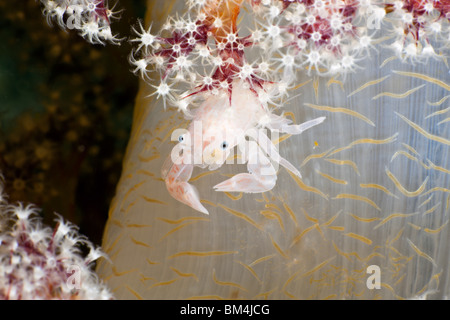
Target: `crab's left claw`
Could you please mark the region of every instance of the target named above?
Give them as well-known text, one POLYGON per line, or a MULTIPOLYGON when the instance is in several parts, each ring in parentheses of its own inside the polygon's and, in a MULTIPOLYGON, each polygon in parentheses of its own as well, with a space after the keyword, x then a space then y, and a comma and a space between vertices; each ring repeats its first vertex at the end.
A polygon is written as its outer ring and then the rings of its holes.
MULTIPOLYGON (((276 171, 267 157, 261 152, 260 148, 253 148, 253 151, 247 155, 248 165, 247 165, 249 173, 244 173, 238 174, 229 179, 222 182, 213 187, 216 191, 227 192, 234 192, 257 193, 269 191, 275 186, 277 178, 276 171)), ((253 144, 255 142, 249 142, 253 144)))

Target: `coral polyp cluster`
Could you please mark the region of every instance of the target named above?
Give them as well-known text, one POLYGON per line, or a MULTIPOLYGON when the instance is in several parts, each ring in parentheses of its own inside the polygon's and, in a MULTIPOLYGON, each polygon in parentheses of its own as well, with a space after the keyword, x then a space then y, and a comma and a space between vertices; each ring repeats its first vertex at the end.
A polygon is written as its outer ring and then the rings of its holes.
POLYGON ((241 37, 238 33, 236 23, 240 2, 224 1, 205 1, 201 4, 197 1, 190 1, 191 8, 196 13, 181 17, 170 17, 163 27, 162 33, 158 35, 151 35, 151 26, 147 31, 140 23, 140 30, 135 30, 139 37, 131 40, 138 43, 137 49, 133 51, 130 60, 135 67, 134 72, 139 74, 144 78, 150 79, 149 74, 154 71, 158 72, 161 80, 160 84, 155 86, 157 96, 167 98, 174 103, 178 101, 180 109, 186 106, 186 102, 180 102, 174 95, 173 85, 183 83, 189 85, 194 84, 195 89, 190 92, 183 92, 184 97, 191 96, 197 93, 207 91, 216 94, 223 90, 227 90, 231 94, 233 82, 238 78, 253 87, 257 85, 259 89, 264 81, 262 75, 265 70, 247 62, 244 53, 244 49, 255 44, 251 36, 241 37), (164 33, 168 33, 170 36, 164 37, 164 33))
POLYGON ((273 1, 263 0, 258 8, 258 24, 262 26, 260 45, 265 52, 281 54, 282 58, 278 60, 278 64, 290 73, 300 68, 306 68, 309 74, 313 71, 318 74, 329 75, 343 74, 354 70, 357 66, 356 61, 365 57, 373 46, 373 38, 374 28, 384 16, 384 11, 369 2, 364 4, 358 1, 328 1, 322 0, 300 1, 273 1), (369 23, 367 12, 371 12, 374 20, 369 23))
MULTIPOLYGON (((156 78, 162 79, 159 85, 154 85, 157 95, 185 110, 187 103, 184 99, 198 92, 207 90, 214 94, 224 88, 229 88, 235 79, 245 80, 251 88, 256 87, 261 88, 268 82, 286 86, 294 82, 298 73, 307 73, 311 75, 338 76, 360 69, 360 62, 375 50, 375 45, 387 38, 395 40, 386 46, 394 50, 399 57, 405 60, 421 61, 430 57, 439 58, 437 50, 448 44, 449 3, 443 0, 401 0, 390 3, 368 0, 233 0, 191 0, 186 15, 169 18, 159 33, 153 34, 140 23, 139 30, 135 30, 138 37, 132 40, 137 43, 137 48, 133 50, 130 59, 135 71, 148 81, 156 71, 156 78), (246 22, 253 20, 253 25, 244 30, 238 28, 238 17, 243 7, 250 17, 246 22), (385 37, 375 35, 382 27, 391 32, 385 37), (247 58, 249 50, 255 58, 252 62, 247 58)), ((281 95, 275 96, 269 98, 275 101, 281 95)))
POLYGON ((21 203, 15 204, 7 204, 7 197, 3 192, 2 180, 0 175, 0 300, 57 299, 112 299, 112 295, 106 287, 100 282, 89 265, 104 254, 85 237, 79 234, 77 227, 59 217, 55 229, 44 226, 35 206, 21 203), (79 245, 85 245, 89 250, 88 256, 83 256, 79 245))
POLYGON ((394 36, 394 40, 389 46, 400 56, 413 61, 420 61, 430 57, 438 57, 439 51, 448 49, 450 40, 450 28, 449 24, 450 14, 450 2, 447 0, 404 0, 402 1, 395 1, 386 5, 386 11, 390 13, 391 32, 394 36))

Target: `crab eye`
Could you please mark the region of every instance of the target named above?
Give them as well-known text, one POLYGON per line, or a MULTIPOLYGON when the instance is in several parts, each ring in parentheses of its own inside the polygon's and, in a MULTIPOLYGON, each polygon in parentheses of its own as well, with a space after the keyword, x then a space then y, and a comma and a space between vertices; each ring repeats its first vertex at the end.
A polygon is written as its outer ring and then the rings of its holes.
POLYGON ((184 135, 180 135, 178 138, 179 143, 180 142, 183 142, 184 140, 184 135))
POLYGON ((225 141, 223 141, 221 145, 221 147, 224 151, 228 146, 228 143, 225 141))

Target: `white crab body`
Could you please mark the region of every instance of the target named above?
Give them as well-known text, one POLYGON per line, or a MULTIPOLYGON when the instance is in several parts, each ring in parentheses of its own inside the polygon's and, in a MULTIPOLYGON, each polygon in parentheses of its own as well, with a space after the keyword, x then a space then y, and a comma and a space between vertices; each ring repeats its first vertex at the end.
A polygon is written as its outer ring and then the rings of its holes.
POLYGON ((290 120, 272 113, 267 106, 258 99, 258 93, 241 83, 234 83, 231 98, 226 90, 206 97, 202 104, 193 111, 191 116, 192 120, 187 131, 179 137, 178 151, 169 158, 163 167, 162 172, 169 193, 176 199, 207 215, 208 212, 201 203, 196 189, 187 182, 191 176, 194 166, 207 167, 211 170, 220 168, 237 145, 243 152, 243 161, 247 163, 248 173, 238 174, 214 187, 215 191, 256 193, 270 190, 275 186, 277 177, 273 163, 280 164, 300 177, 299 171, 291 164, 280 156, 276 147, 262 129, 266 128, 270 130, 294 134, 298 134, 309 128, 322 122, 325 118, 318 118, 299 125, 290 125, 290 120))

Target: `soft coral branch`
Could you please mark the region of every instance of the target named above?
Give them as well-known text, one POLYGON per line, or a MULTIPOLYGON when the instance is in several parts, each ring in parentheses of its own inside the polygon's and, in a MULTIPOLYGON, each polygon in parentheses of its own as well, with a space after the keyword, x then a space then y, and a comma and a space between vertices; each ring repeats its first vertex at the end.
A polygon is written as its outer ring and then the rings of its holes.
POLYGON ((110 22, 111 18, 117 13, 113 9, 109 9, 104 0, 40 0, 44 7, 43 12, 49 23, 54 19, 63 28, 74 29, 78 30, 81 35, 89 42, 95 44, 104 44, 105 41, 115 44, 119 44, 121 40, 111 33, 110 22))
POLYGON ((0 299, 14 300, 29 299, 111 299, 112 295, 91 270, 89 264, 104 254, 83 236, 79 234, 77 227, 58 216, 56 226, 53 230, 43 225, 38 214, 38 210, 34 205, 14 204, 7 204, 7 197, 3 192, 2 178, 0 174, 0 299), (86 245, 90 252, 86 257, 82 256, 79 245, 86 245), (80 280, 73 286, 72 276, 76 277, 80 280), (78 274, 73 274, 71 270, 75 270, 78 274))

